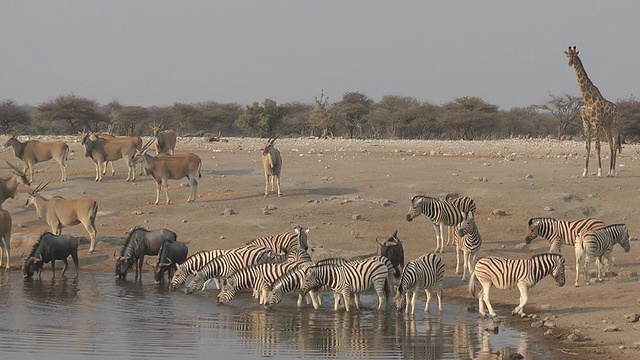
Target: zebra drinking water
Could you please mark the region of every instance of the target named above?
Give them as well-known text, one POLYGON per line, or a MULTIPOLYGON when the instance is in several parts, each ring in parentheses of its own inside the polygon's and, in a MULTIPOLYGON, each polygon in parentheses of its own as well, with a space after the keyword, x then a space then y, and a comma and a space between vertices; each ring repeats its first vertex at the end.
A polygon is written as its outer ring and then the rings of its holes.
POLYGON ((247 245, 251 244, 265 246, 271 248, 277 257, 277 262, 285 261, 287 254, 297 248, 301 248, 308 251, 308 246, 307 235, 310 229, 306 229, 299 226, 296 226, 293 230, 278 234, 257 238, 247 243, 247 245))
POLYGON ((433 251, 442 253, 444 250, 444 241, 443 236, 446 226, 455 226, 464 220, 465 214, 450 202, 445 200, 439 200, 435 198, 421 195, 416 195, 411 200, 411 205, 405 219, 410 222, 416 217, 424 213, 432 222, 436 235, 436 249, 433 251))
POLYGON ((469 281, 469 293, 475 297, 475 278, 481 283, 482 289, 478 295, 479 303, 479 314, 485 318, 484 306, 485 302, 492 318, 497 316, 489 300, 489 292, 492 285, 499 289, 511 289, 517 286, 520 291, 520 298, 519 305, 512 311, 512 315, 518 314, 522 317, 526 316, 523 309, 528 300, 528 289, 548 275, 552 276, 561 288, 565 283, 565 263, 562 255, 553 253, 533 255, 530 259, 512 259, 497 257, 488 257, 480 259, 476 264, 469 281))
MULTIPOLYGON (((230 249, 220 250, 219 248, 214 250, 206 251, 200 251, 190 256, 181 264, 179 264, 173 275, 170 285, 171 291, 176 289, 186 282, 187 277, 191 274, 193 274, 202 268, 206 264, 216 257, 225 254, 232 250, 230 249)), ((220 284, 218 279, 214 279, 217 288, 220 288, 220 284)))
POLYGON ((531 218, 528 222, 528 228, 529 232, 525 239, 526 244, 530 244, 532 240, 539 236, 547 239, 550 244, 549 252, 554 253, 561 253, 561 248, 562 244, 574 246, 576 239, 580 233, 597 230, 605 227, 605 223, 601 220, 590 218, 586 218, 573 221, 563 221, 545 217, 539 217, 537 218, 531 218))
POLYGON ((592 232, 583 233, 577 238, 575 246, 576 268, 576 274, 575 287, 579 286, 578 282, 580 262, 583 261, 583 270, 586 284, 589 285, 589 264, 592 259, 596 259, 598 269, 597 276, 597 280, 601 282, 603 273, 605 276, 612 264, 612 259, 611 255, 613 247, 617 242, 623 248, 625 252, 630 252, 629 232, 625 224, 614 224, 592 232), (607 266, 602 273, 603 261, 607 259, 607 266))
POLYGON ((408 315, 411 306, 411 314, 414 314, 415 310, 416 297, 419 290, 424 289, 426 296, 426 303, 424 311, 428 312, 430 302, 432 294, 435 290, 438 300, 438 309, 442 312, 442 282, 444 277, 445 267, 444 263, 440 257, 434 253, 430 253, 410 261, 404 268, 397 287, 395 297, 396 310, 399 312, 405 311, 408 315), (411 295, 411 301, 408 300, 411 295))

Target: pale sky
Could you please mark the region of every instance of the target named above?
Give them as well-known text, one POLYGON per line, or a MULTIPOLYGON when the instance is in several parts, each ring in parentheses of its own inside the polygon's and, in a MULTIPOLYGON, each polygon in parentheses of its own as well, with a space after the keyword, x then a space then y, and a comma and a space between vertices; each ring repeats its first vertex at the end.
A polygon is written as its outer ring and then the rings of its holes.
POLYGON ((0 100, 12 99, 19 104, 36 105, 70 93, 106 104, 115 99, 124 105, 158 106, 205 101, 234 102, 244 105, 270 98, 279 103, 298 101, 310 103, 324 90, 330 101, 339 101, 345 92, 362 92, 377 102, 384 95, 410 96, 439 105, 462 96, 477 96, 504 109, 547 102, 549 93, 579 95, 575 74, 563 52, 570 45, 576 45, 589 76, 609 101, 640 94, 640 20, 640 1, 537 0, 519 1, 354 1, 350 0, 330 1, 275 0, 195 1, 46 1, 0 0, 0 100))

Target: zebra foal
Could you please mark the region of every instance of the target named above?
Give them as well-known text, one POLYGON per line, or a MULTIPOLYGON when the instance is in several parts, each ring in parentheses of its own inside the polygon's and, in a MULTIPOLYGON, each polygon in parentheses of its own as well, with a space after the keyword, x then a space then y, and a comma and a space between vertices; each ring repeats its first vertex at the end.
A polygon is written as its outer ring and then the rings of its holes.
POLYGON ((426 296, 426 302, 424 312, 428 312, 430 302, 434 289, 438 299, 438 310, 442 312, 442 282, 444 277, 445 267, 444 263, 440 257, 434 253, 430 253, 413 260, 409 261, 403 270, 396 291, 394 299, 397 311, 400 312, 405 311, 408 315, 411 307, 411 314, 414 314, 415 310, 416 297, 419 290, 424 289, 426 296), (408 300, 411 295, 411 301, 408 300))
POLYGON ((476 277, 482 286, 478 299, 479 303, 479 312, 482 317, 487 316, 484 312, 484 304, 486 304, 492 318, 497 316, 489 300, 489 293, 492 285, 499 289, 511 289, 517 286, 520 292, 519 305, 512 311, 512 315, 518 314, 522 317, 526 316, 523 309, 528 300, 528 289, 534 286, 547 275, 551 275, 561 288, 565 283, 565 261, 561 254, 553 253, 533 255, 530 259, 512 259, 497 257, 488 257, 480 259, 476 264, 470 277, 468 289, 471 295, 475 296, 476 277))
POLYGON ((409 222, 421 214, 425 214, 432 222, 436 235, 436 248, 434 252, 438 252, 442 253, 444 250, 444 242, 443 235, 447 226, 456 226, 464 220, 465 214, 450 202, 445 200, 439 200, 435 198, 421 195, 416 195, 411 200, 411 204, 406 219, 409 222))
POLYGON ((525 239, 525 244, 530 244, 532 240, 539 236, 548 240, 550 244, 549 252, 554 253, 561 253, 561 249, 562 245, 574 246, 577 237, 584 232, 588 232, 604 228, 605 224, 602 220, 587 218, 571 221, 562 221, 547 217, 539 217, 537 218, 531 218, 528 222, 528 234, 525 239))
POLYGON ((630 251, 630 244, 628 228, 623 224, 613 224, 602 229, 587 233, 583 233, 577 238, 575 246, 576 272, 575 286, 578 287, 580 262, 583 262, 583 270, 586 284, 589 285, 589 264, 592 259, 596 259, 598 269, 597 276, 597 281, 603 281, 602 274, 606 275, 612 263, 612 259, 611 255, 613 247, 616 243, 620 245, 626 253, 630 251), (608 266, 602 272, 603 262, 606 258, 608 266))
POLYGON ((478 253, 482 244, 482 239, 476 225, 473 212, 469 212, 466 219, 457 227, 455 244, 456 246, 456 274, 460 275, 460 254, 462 253, 463 257, 462 280, 466 281, 467 268, 470 275, 473 271, 478 253))

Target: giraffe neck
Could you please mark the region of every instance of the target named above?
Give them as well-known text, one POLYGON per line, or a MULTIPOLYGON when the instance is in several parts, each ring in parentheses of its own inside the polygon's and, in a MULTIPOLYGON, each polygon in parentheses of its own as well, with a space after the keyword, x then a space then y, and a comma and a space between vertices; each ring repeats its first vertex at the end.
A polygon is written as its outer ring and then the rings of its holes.
POLYGON ((602 97, 602 96, 599 90, 592 82, 589 78, 580 59, 576 56, 574 60, 574 69, 576 73, 578 83, 580 91, 585 103, 589 102, 589 103, 593 102, 597 99, 602 97))

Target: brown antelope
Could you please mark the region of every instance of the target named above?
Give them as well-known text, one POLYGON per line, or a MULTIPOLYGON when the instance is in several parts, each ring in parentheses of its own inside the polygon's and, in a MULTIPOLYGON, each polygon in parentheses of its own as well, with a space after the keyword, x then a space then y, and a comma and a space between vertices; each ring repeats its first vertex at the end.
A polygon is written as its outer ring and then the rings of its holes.
POLYGON ((278 196, 281 196, 280 183, 280 175, 282 164, 282 159, 279 151, 274 147, 274 143, 278 136, 272 138, 270 137, 265 146, 262 152, 262 161, 265 178, 265 191, 264 196, 267 197, 269 196, 268 186, 270 177, 271 177, 271 191, 274 192, 274 183, 277 183, 277 192, 278 196))
POLYGON ((193 153, 189 153, 178 155, 168 155, 162 154, 155 156, 150 155, 146 152, 154 141, 153 139, 146 143, 142 150, 136 154, 133 160, 133 164, 143 163, 147 173, 153 177, 156 183, 156 195, 155 205, 159 204, 160 192, 161 186, 165 192, 166 204, 170 204, 168 192, 168 179, 179 180, 185 177, 189 178, 189 185, 191 189, 191 193, 187 201, 192 203, 196 198, 197 184, 196 176, 201 179, 201 172, 202 162, 200 157, 193 153))
POLYGON ((10 146, 13 148, 15 156, 23 161, 25 166, 22 172, 29 173, 29 181, 33 182, 34 165, 39 162, 47 161, 53 158, 60 166, 62 174, 61 181, 67 181, 67 169, 66 162, 69 151, 69 147, 64 141, 48 142, 41 142, 37 140, 29 140, 25 142, 21 142, 16 138, 21 134, 21 130, 9 137, 4 145, 4 149, 10 146))
POLYGON ((17 189, 19 185, 29 186, 30 182, 27 178, 25 173, 14 165, 10 163, 5 159, 5 161, 13 170, 14 175, 7 177, 0 177, 0 210, 2 207, 2 203, 9 198, 15 199, 17 189))
MULTIPOLYGON (((136 153, 136 146, 133 140, 127 139, 122 139, 110 140, 98 137, 90 133, 82 133, 82 144, 85 148, 85 156, 92 158, 96 165, 96 177, 95 181, 102 181, 102 169, 104 164, 106 171, 106 162, 113 161, 123 158, 128 169, 127 181, 135 181, 135 169, 132 160, 136 153)), ((114 175, 115 171, 111 173, 114 175)))
POLYGON ((163 128, 163 120, 158 125, 154 124, 152 127, 153 132, 153 136, 155 141, 154 147, 157 155, 160 154, 168 154, 173 155, 175 150, 176 140, 177 137, 175 131, 170 129, 161 131, 163 128))
POLYGON ((39 194, 49 183, 50 181, 44 185, 40 184, 34 190, 30 192, 24 207, 35 206, 39 218, 45 220, 51 228, 52 233, 56 235, 61 235, 62 228, 76 225, 82 223, 90 236, 90 246, 89 253, 94 252, 97 233, 95 222, 98 206, 96 201, 90 198, 74 199, 68 199, 58 196, 48 199, 39 194))
POLYGON ((0 268, 3 265, 5 256, 6 256, 6 270, 10 270, 10 241, 12 225, 12 219, 10 213, 4 209, 0 209, 0 268))
MULTIPOLYGON (((140 136, 136 136, 118 137, 109 133, 103 133, 99 137, 109 140, 127 139, 132 140, 135 144, 136 150, 141 150, 142 146, 142 139, 140 136)), ((115 170, 113 166, 113 161, 109 161, 105 163, 102 173, 103 175, 106 174, 107 163, 111 166, 112 176, 115 174, 115 170)), ((144 169, 141 163, 139 175, 144 175, 144 169)))

